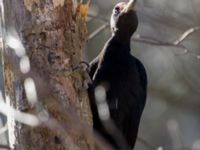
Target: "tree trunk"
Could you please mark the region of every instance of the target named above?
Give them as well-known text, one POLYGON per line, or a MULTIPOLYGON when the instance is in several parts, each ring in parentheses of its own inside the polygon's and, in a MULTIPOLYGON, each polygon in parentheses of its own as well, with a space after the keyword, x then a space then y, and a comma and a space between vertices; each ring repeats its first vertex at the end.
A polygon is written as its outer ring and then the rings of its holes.
POLYGON ((85 21, 89 2, 85 4, 83 4, 77 0, 4 0, 6 34, 16 34, 22 42, 26 52, 23 56, 17 57, 8 48, 5 54, 4 74, 5 78, 5 93, 11 97, 11 104, 16 108, 26 113, 34 114, 40 120, 40 125, 35 127, 23 125, 18 125, 15 134, 17 139, 17 143, 14 149, 27 150, 42 150, 46 149, 50 150, 63 149, 93 149, 93 144, 90 136, 90 129, 92 122, 87 92, 84 87, 87 74, 83 69, 81 69, 79 64, 82 59, 82 52, 86 38, 86 26, 85 21), (35 81, 38 97, 38 101, 30 106, 24 93, 24 81, 30 81, 31 78, 35 81), (20 70, 18 62, 27 55, 29 57, 31 66, 29 73, 23 73, 18 70, 20 70))

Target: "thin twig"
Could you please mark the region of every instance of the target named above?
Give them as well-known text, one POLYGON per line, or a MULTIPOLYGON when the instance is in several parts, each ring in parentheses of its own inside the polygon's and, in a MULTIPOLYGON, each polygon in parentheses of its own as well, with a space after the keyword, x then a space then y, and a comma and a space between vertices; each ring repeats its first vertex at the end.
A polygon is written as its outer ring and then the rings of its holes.
POLYGON ((0 145, 0 148, 3 149, 12 149, 8 146, 10 145, 0 145))
POLYGON ((151 144, 142 138, 140 137, 137 138, 138 142, 140 142, 141 143, 150 150, 156 150, 158 149, 151 144))
MULTIPOLYGON (((184 50, 182 54, 181 52, 182 55, 189 54, 194 57, 198 59, 200 59, 200 54, 197 53, 192 51, 185 46, 180 44, 181 42, 185 39, 182 39, 179 43, 179 44, 175 44, 175 42, 171 43, 170 42, 166 42, 150 38, 151 37, 139 36, 137 37, 133 37, 132 39, 133 41, 147 44, 152 45, 158 46, 173 47, 179 48, 184 50)), ((189 35, 190 34, 186 35, 189 36, 189 35)))
POLYGON ((97 36, 99 33, 108 27, 109 27, 109 23, 104 23, 103 25, 98 28, 93 32, 89 35, 88 40, 90 40, 97 36))
POLYGON ((104 22, 109 22, 109 19, 106 18, 98 15, 94 15, 94 14, 88 12, 88 17, 95 18, 100 20, 104 22))
MULTIPOLYGON (((198 59, 200 59, 200 54, 193 52, 185 46, 181 44, 183 41, 187 39, 190 35, 199 30, 200 30, 200 26, 196 26, 198 27, 193 27, 188 29, 181 34, 174 42, 168 42, 162 41, 155 39, 150 38, 152 37, 141 36, 141 35, 132 38, 133 41, 147 44, 152 45, 159 46, 174 47, 179 48, 184 50, 182 54, 189 54, 194 57, 198 59)), ((90 17, 94 17, 102 21, 104 21, 104 24, 98 28, 90 34, 88 40, 90 40, 96 37, 100 32, 104 30, 108 27, 109 27, 109 20, 101 16, 95 16, 91 14, 89 14, 90 17)))
POLYGON ((177 45, 184 41, 188 36, 197 31, 200 30, 200 27, 198 26, 196 27, 194 27, 187 30, 173 43, 176 45, 177 45))

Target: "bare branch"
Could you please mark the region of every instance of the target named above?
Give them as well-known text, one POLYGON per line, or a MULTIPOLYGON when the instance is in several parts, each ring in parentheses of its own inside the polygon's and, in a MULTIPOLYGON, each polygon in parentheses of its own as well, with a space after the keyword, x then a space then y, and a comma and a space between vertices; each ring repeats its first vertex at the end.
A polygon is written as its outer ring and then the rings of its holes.
POLYGON ((109 22, 109 19, 106 18, 101 16, 95 15, 91 13, 88 12, 88 17, 95 18, 104 22, 109 22))
POLYGON ((97 36, 99 33, 108 27, 109 27, 109 23, 106 23, 104 24, 98 28, 89 35, 88 40, 90 40, 97 36))
POLYGON ((0 145, 0 148, 3 149, 10 149, 9 145, 0 145))
POLYGON ((151 144, 142 138, 140 137, 137 138, 138 142, 140 142, 141 143, 150 150, 156 150, 158 149, 151 144))
POLYGON ((184 41, 188 36, 197 31, 200 30, 200 27, 198 26, 196 27, 194 27, 187 30, 173 43, 176 45, 177 45, 184 41))
MULTIPOLYGON (((138 42, 147 44, 151 45, 160 46, 170 47, 174 47, 185 50, 182 52, 184 53, 181 53, 178 55, 183 54, 181 55, 189 54, 194 57, 198 59, 200 59, 200 54, 197 53, 192 51, 185 46, 180 44, 180 43, 184 40, 183 37, 181 41, 180 39, 180 42, 176 42, 179 43, 179 44, 175 44, 175 42, 169 43, 171 42, 166 42, 150 38, 151 37, 142 36, 138 35, 137 37, 133 37, 132 40, 138 42)), ((190 35, 188 34, 186 37, 187 37, 190 35)), ((180 38, 177 40, 175 41, 178 41, 180 38)))
MULTIPOLYGON (((160 46, 171 47, 175 47, 184 50, 181 54, 186 55, 184 54, 189 54, 194 57, 198 59, 200 59, 200 54, 193 52, 185 46, 181 44, 184 40, 185 40, 192 34, 199 30, 200 30, 200 26, 196 26, 198 27, 193 27, 189 29, 188 29, 181 34, 174 42, 168 42, 162 41, 155 39, 153 39, 150 37, 138 35, 137 36, 132 38, 133 41, 142 43, 151 45, 160 46)), ((96 18, 104 22, 104 24, 98 28, 93 32, 89 35, 88 40, 90 40, 94 38, 104 30, 108 27, 109 27, 109 20, 103 17, 99 16, 95 16, 91 14, 87 15, 90 17, 96 18)))

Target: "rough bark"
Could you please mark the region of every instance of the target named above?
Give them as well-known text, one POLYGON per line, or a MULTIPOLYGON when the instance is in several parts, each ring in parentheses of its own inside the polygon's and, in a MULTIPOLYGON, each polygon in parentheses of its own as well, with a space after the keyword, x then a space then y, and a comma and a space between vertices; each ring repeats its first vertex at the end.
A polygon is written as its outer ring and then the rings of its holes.
MULTIPOLYGON (((91 115, 87 93, 84 89, 85 72, 81 69, 73 69, 79 64, 82 59, 82 52, 86 37, 86 30, 85 19, 88 5, 75 0, 4 0, 6 18, 7 32, 12 28, 16 29, 23 43, 31 63, 31 73, 23 75, 18 71, 16 63, 14 66, 13 61, 8 60, 5 64, 5 80, 6 94, 11 96, 14 106, 15 106, 23 111, 38 115, 41 113, 38 107, 48 112, 50 117, 41 125, 37 127, 31 127, 23 125, 18 129, 17 144, 16 149, 25 150, 42 150, 46 149, 50 150, 61 149, 92 149, 92 145, 91 140, 87 136, 89 131, 86 126, 92 127, 91 115), (23 89, 23 79, 32 76, 35 80, 37 88, 39 100, 38 105, 34 108, 27 104, 23 89), (16 87, 21 93, 21 100, 18 96, 19 102, 16 103, 16 87)), ((19 62, 16 57, 15 62, 19 62)))

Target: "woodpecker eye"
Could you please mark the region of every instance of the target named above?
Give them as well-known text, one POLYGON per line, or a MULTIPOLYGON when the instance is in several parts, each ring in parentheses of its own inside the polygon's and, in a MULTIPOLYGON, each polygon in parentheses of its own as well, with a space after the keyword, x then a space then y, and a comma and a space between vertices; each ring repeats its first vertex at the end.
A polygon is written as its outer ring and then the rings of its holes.
POLYGON ((118 6, 117 5, 114 9, 114 14, 117 15, 120 13, 120 7, 118 6))
POLYGON ((116 4, 113 11, 113 14, 116 16, 120 14, 126 5, 126 3, 125 2, 121 2, 117 4, 116 4))

